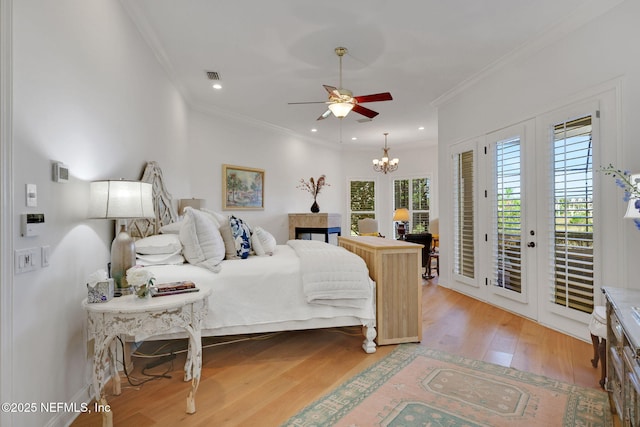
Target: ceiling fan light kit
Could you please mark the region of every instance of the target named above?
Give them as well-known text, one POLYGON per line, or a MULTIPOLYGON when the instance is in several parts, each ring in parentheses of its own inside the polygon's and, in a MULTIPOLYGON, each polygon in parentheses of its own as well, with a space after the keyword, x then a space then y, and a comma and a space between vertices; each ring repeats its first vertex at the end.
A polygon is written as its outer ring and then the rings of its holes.
POLYGON ((347 116, 350 111, 354 111, 359 114, 371 119, 380 114, 358 104, 369 102, 389 101, 393 99, 389 92, 360 96, 353 96, 353 93, 349 90, 342 88, 342 57, 349 51, 344 47, 336 47, 334 50, 339 59, 339 88, 328 85, 322 85, 328 93, 328 101, 308 102, 296 102, 288 104, 303 104, 322 103, 327 104, 327 110, 316 120, 322 120, 328 117, 332 114, 336 117, 341 119, 347 116))
POLYGON ((383 149, 383 156, 380 160, 376 159, 373 159, 373 167, 374 171, 379 172, 386 174, 389 172, 392 172, 398 169, 399 162, 398 158, 389 159, 389 155, 388 153, 390 149, 387 145, 387 139, 388 133, 384 133, 385 139, 385 145, 383 149))

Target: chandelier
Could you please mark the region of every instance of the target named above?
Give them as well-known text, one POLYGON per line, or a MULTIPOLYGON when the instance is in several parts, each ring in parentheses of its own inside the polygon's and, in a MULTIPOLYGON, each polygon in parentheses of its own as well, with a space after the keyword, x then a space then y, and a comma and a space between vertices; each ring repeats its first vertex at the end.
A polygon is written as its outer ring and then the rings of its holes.
POLYGON ((397 170, 399 162, 399 158, 389 159, 388 151, 390 150, 387 146, 387 139, 388 133, 384 133, 385 139, 385 145, 383 149, 383 156, 381 160, 373 159, 373 167, 374 171, 378 172, 382 172, 385 174, 397 170))

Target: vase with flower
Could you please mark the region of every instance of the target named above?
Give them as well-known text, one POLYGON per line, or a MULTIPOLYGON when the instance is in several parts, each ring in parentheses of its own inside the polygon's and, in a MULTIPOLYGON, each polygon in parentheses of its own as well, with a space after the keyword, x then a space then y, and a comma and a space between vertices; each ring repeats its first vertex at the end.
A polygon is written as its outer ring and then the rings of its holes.
POLYGON ((606 175, 612 176, 616 180, 616 185, 624 190, 623 200, 628 203, 627 210, 624 217, 633 219, 636 228, 640 230, 640 174, 632 174, 628 171, 615 168, 611 163, 609 166, 601 168, 601 171, 606 175))
POLYGON ((317 202, 317 197, 323 187, 331 185, 326 182, 326 176, 323 174, 315 180, 312 176, 307 182, 303 179, 300 180, 300 184, 296 187, 302 190, 309 192, 313 198, 313 203, 310 209, 312 213, 317 213, 321 210, 317 202))
POLYGON ((154 286, 154 282, 155 278, 152 273, 148 270, 139 266, 135 266, 127 270, 126 275, 127 282, 132 286, 137 297, 141 299, 149 299, 152 297, 152 293, 154 286))

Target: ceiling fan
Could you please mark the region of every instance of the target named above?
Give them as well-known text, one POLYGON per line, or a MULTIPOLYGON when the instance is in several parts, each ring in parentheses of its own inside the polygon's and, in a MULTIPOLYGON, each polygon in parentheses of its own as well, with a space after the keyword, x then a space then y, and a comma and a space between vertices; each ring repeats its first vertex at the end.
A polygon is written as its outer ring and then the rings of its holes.
POLYGON ((379 113, 360 105, 361 103, 387 101, 394 99, 389 92, 360 96, 354 96, 350 90, 342 88, 342 58, 347 52, 347 48, 343 47, 335 47, 335 54, 339 57, 340 71, 339 88, 327 85, 322 85, 328 93, 328 101, 306 102, 294 102, 288 104, 308 104, 323 103, 328 104, 328 109, 316 120, 323 120, 333 113, 335 117, 342 119, 351 111, 355 112, 371 119, 378 115, 379 113))

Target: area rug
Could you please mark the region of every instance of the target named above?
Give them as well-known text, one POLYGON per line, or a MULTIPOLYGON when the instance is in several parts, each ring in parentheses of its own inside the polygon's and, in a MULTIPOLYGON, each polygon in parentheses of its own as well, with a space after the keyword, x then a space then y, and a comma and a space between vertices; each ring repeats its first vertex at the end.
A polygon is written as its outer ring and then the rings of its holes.
POLYGON ((535 426, 592 427, 613 425, 607 393, 603 391, 574 385, 531 373, 458 356, 412 344, 401 345, 389 355, 306 408, 286 422, 284 426, 338 426, 359 427, 382 426, 408 427, 417 426, 447 427, 504 426, 535 426))

